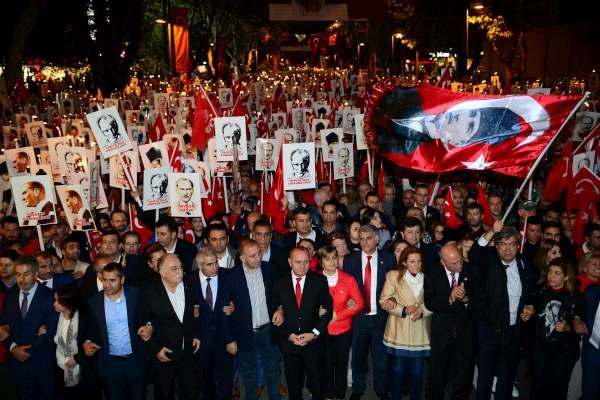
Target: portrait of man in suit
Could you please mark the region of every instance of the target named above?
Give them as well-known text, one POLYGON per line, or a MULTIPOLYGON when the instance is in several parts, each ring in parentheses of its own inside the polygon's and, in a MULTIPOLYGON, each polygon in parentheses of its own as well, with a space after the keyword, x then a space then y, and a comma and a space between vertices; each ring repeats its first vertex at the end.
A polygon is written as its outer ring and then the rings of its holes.
POLYGON ((119 131, 119 127, 117 121, 112 115, 108 114, 104 114, 99 117, 96 123, 106 144, 113 144, 119 141, 122 137, 119 131))
POLYGON ((56 222, 56 214, 54 206, 54 203, 47 198, 45 185, 38 181, 30 181, 24 184, 22 194, 21 192, 22 199, 21 200, 26 207, 26 217, 23 221, 24 225, 32 226, 40 224, 50 224, 56 222))
POLYGON ((66 204, 72 214, 71 221, 74 230, 82 230, 95 229, 95 223, 89 210, 85 205, 83 200, 79 193, 75 190, 67 190, 65 196, 66 204))
POLYGON ((305 177, 309 174, 310 156, 309 152, 304 149, 297 149, 292 152, 290 156, 290 163, 292 170, 292 178, 301 178, 305 177))

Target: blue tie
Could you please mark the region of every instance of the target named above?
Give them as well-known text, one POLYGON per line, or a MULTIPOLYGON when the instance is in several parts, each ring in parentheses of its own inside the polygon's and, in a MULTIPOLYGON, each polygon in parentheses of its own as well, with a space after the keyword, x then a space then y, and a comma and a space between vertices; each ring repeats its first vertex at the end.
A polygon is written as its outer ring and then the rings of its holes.
POLYGON ((21 314, 23 319, 25 318, 28 310, 28 292, 23 292, 23 299, 21 305, 21 314))

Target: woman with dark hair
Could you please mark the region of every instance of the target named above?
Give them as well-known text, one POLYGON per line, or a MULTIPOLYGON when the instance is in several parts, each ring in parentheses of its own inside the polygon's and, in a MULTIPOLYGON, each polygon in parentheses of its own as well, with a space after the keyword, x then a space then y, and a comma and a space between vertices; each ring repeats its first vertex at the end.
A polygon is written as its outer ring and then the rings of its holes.
POLYGON ((573 267, 570 261, 564 258, 556 258, 548 263, 544 276, 543 288, 539 292, 535 309, 539 310, 536 319, 537 332, 536 339, 536 344, 533 350, 534 383, 530 398, 535 399, 567 399, 570 376, 580 353, 579 344, 579 337, 572 325, 576 313, 579 308, 579 301, 575 289, 575 276, 573 267))
POLYGON ((425 358, 430 355, 430 326, 431 312, 426 309, 424 302, 424 275, 422 271, 422 253, 418 248, 410 246, 402 252, 397 270, 392 270, 387 273, 386 278, 379 300, 382 307, 389 314, 384 332, 383 341, 387 351, 392 357, 391 391, 393 400, 402 398, 405 383, 404 376, 409 372, 410 380, 410 400, 421 400, 423 387, 425 358))
POLYGON ((361 224, 364 225, 370 224, 376 227, 378 233, 379 239, 379 243, 378 248, 381 249, 384 247, 391 238, 390 232, 386 227, 383 222, 382 213, 379 211, 368 206, 361 216, 361 224))
POLYGON ((536 273, 538 277, 538 283, 544 284, 545 279, 545 274, 547 270, 549 263, 555 259, 562 257, 561 249, 559 243, 553 240, 548 239, 541 240, 537 249, 534 255, 534 265, 536 268, 536 273))
POLYGON ((317 253, 320 267, 328 282, 329 292, 333 300, 333 316, 328 325, 327 334, 325 338, 325 397, 331 399, 344 399, 346 394, 348 361, 350 348, 352 340, 352 318, 363 309, 364 302, 357 283, 353 276, 340 270, 338 266, 338 253, 334 246, 328 245, 320 248, 317 253))
POLYGON ((400 257, 402 253, 409 245, 404 239, 399 238, 391 242, 386 246, 388 251, 389 252, 395 255, 397 263, 401 262, 400 261, 400 257))
POLYGON ((359 230, 361 225, 360 221, 355 219, 356 220, 351 221, 348 227, 348 245, 350 252, 362 251, 361 250, 359 239, 359 230))
POLYGON ((92 396, 91 398, 97 398, 97 392, 94 396, 93 386, 89 380, 85 378, 86 369, 85 366, 85 357, 79 352, 78 337, 82 333, 84 322, 84 316, 82 310, 84 307, 84 301, 76 284, 68 284, 60 286, 56 289, 54 307, 59 314, 59 319, 56 334, 53 341, 57 344, 56 355, 57 364, 63 372, 62 389, 64 398, 68 400, 71 399, 80 399, 92 396))

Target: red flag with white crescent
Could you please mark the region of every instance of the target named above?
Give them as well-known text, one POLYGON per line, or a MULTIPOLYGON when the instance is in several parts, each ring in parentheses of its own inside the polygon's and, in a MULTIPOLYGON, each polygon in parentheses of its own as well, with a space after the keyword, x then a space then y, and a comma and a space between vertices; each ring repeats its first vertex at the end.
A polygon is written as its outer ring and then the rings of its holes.
POLYGON ((444 220, 446 225, 450 228, 455 229, 459 227, 463 222, 456 214, 454 202, 452 196, 452 188, 448 187, 445 199, 444 206, 444 220))
POLYGON ((154 236, 154 232, 141 222, 137 216, 136 210, 129 205, 129 213, 131 224, 132 231, 137 232, 140 236, 140 252, 144 250, 144 249, 149 243, 150 239, 154 236))
POLYGON ((589 204, 592 204, 600 200, 600 178, 586 167, 582 167, 570 182, 568 187, 566 200, 567 204, 567 211, 575 209, 581 210, 588 208, 589 204))
POLYGON ((534 95, 498 96, 457 93, 427 85, 411 88, 398 88, 388 85, 375 88, 365 116, 365 133, 371 142, 376 142, 382 155, 391 161, 403 167, 426 172, 443 172, 461 170, 491 170, 513 176, 522 177, 526 176, 534 162, 558 132, 564 121, 582 100, 582 96, 534 95))

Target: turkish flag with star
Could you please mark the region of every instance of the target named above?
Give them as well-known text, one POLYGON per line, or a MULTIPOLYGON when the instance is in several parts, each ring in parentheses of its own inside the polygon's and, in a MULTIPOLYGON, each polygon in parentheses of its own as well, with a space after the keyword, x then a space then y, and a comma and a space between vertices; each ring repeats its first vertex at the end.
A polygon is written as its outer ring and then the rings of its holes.
POLYGON ((395 88, 388 85, 377 87, 373 92, 365 117, 365 132, 370 141, 377 144, 382 155, 391 161, 403 167, 421 171, 437 173, 460 170, 493 170, 507 175, 525 177, 534 162, 558 132, 561 125, 581 100, 581 96, 533 95, 498 96, 458 93, 427 85, 411 88, 395 88))
POLYGON ((582 167, 569 183, 566 200, 567 204, 567 210, 579 209, 577 210, 587 209, 590 204, 593 204, 600 200, 600 178, 589 169, 586 167, 582 167))

